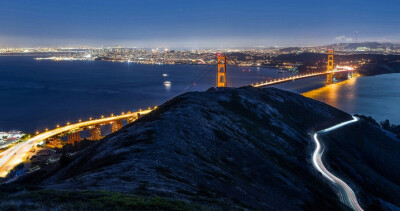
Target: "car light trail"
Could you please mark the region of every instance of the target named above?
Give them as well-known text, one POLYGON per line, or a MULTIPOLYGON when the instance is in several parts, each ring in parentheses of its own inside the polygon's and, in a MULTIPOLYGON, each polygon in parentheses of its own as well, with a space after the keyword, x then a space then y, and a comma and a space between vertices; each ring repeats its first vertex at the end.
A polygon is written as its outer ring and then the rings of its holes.
POLYGON ((337 187, 339 191, 340 197, 345 204, 354 210, 363 211, 362 207, 358 203, 356 196, 352 189, 343 181, 337 177, 327 170, 322 161, 323 151, 324 153, 324 147, 318 139, 318 135, 322 133, 327 133, 355 122, 359 120, 357 117, 353 117, 353 120, 347 121, 336 125, 318 132, 313 135, 313 138, 315 142, 316 146, 315 150, 312 156, 313 165, 320 173, 337 187))

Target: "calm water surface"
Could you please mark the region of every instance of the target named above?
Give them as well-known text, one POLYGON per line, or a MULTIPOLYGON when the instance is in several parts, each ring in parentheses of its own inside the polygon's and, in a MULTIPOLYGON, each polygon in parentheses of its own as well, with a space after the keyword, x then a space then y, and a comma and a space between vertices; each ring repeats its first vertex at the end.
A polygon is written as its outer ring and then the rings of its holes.
MULTIPOLYGON (((36 61, 31 57, 0 57, 0 131, 15 129, 31 132, 47 128, 52 128, 57 124, 64 124, 68 121, 75 122, 79 119, 85 119, 124 112, 161 104, 171 98, 188 91, 203 91, 215 85, 216 71, 215 66, 191 65, 147 65, 93 61, 67 61, 63 62, 45 61, 36 61), (171 81, 171 86, 163 85, 165 81, 171 81)), ((400 124, 400 117, 396 109, 399 104, 399 87, 400 75, 383 76, 360 78, 354 81, 332 86, 328 89, 318 89, 324 87, 325 77, 319 77, 281 84, 278 88, 300 93, 315 89, 320 90, 312 93, 311 97, 320 100, 351 113, 361 113, 370 115, 380 120, 387 118, 400 124)), ((228 81, 231 86, 241 86, 250 84, 254 82, 293 75, 292 73, 278 73, 274 68, 238 67, 228 67, 228 81)))
MULTIPOLYGON (((86 119, 103 115, 118 114, 129 110, 133 111, 161 104, 171 98, 187 91, 203 91, 215 85, 216 69, 212 66, 190 65, 144 65, 128 63, 118 63, 95 61, 67 61, 63 62, 45 61, 37 61, 32 57, 0 57, 0 131, 15 129, 31 132, 37 130, 42 130, 47 127, 52 128, 58 123, 64 124, 68 121, 75 122, 79 119, 86 119), (165 86, 164 81, 171 81, 171 86, 165 86)), ((242 86, 255 81, 265 80, 269 77, 282 77, 293 73, 277 73, 276 69, 264 68, 249 68, 229 67, 229 83, 233 86, 242 86)))

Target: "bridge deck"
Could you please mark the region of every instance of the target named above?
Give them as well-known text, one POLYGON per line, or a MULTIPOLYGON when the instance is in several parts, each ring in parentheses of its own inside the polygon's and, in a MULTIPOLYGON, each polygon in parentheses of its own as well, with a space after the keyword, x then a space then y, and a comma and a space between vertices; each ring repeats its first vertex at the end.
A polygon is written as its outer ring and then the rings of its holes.
MULTIPOLYGON (((316 73, 311 73, 302 75, 298 75, 280 79, 274 79, 267 81, 254 84, 251 85, 254 87, 262 87, 274 85, 291 81, 303 79, 313 77, 324 75, 328 74, 328 72, 320 72, 316 73)), ((334 71, 333 73, 349 72, 353 70, 341 70, 339 71, 334 71)))

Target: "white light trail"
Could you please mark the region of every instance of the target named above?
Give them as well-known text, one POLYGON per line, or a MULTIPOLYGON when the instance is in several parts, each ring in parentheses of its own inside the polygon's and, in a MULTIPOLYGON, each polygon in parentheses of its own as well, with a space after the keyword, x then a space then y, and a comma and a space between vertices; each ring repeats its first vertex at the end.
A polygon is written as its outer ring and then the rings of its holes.
POLYGON ((337 129, 358 121, 358 118, 354 117, 353 116, 353 120, 347 121, 336 125, 318 132, 313 135, 313 140, 315 141, 316 147, 312 157, 313 166, 326 178, 331 182, 339 188, 339 194, 346 197, 340 197, 346 205, 350 207, 354 210, 363 211, 362 207, 358 203, 356 196, 352 189, 343 181, 337 177, 327 170, 322 161, 322 159, 324 148, 318 139, 318 134, 330 132, 337 129))

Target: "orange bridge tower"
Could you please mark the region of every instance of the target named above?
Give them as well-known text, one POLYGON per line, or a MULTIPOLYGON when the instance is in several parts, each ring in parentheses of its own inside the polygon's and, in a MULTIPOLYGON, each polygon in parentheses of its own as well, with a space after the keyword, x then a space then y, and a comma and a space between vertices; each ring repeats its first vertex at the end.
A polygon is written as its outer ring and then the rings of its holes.
POLYGON ((226 57, 219 54, 217 56, 218 60, 218 64, 217 81, 217 87, 225 87, 227 86, 226 77, 226 57))
POLYGON ((334 74, 333 72, 334 66, 334 62, 333 58, 334 52, 333 50, 329 50, 328 53, 327 71, 328 72, 327 77, 327 84, 332 84, 333 82, 333 78, 334 74))

